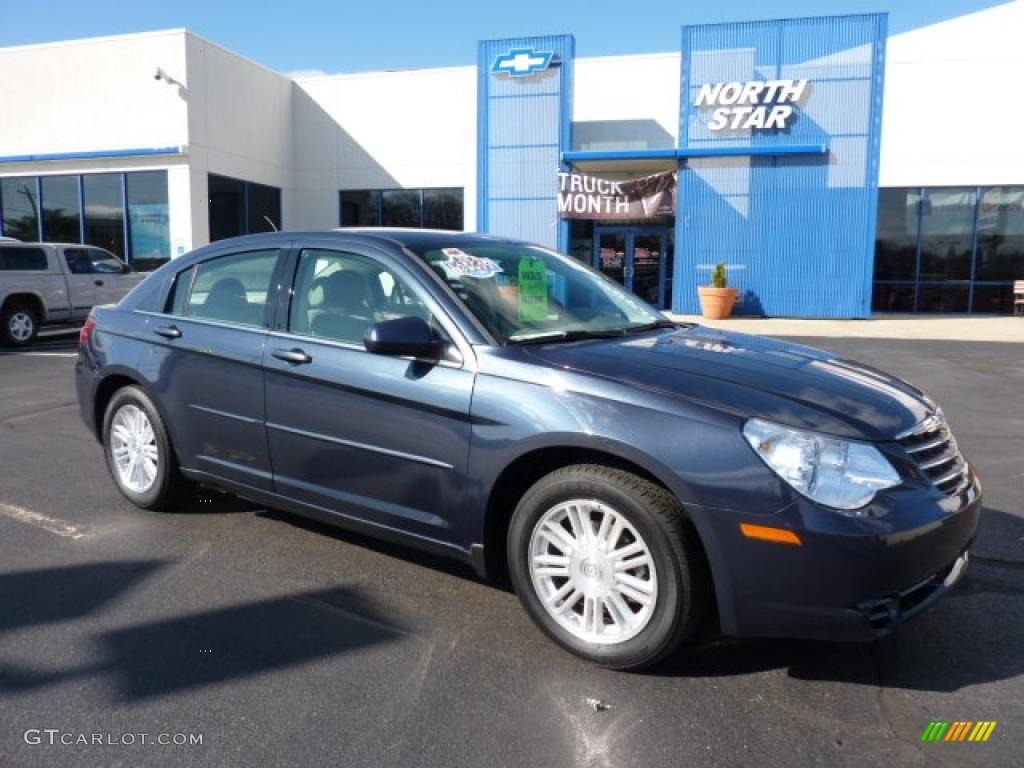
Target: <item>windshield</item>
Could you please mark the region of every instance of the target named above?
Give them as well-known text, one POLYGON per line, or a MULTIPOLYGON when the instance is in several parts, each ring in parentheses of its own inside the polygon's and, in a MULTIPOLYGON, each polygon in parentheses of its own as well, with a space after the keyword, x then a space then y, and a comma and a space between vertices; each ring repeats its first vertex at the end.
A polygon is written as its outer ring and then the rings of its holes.
POLYGON ((435 244, 413 251, 446 281, 467 307, 501 344, 523 343, 617 335, 653 328, 673 325, 665 317, 617 284, 573 259, 537 246, 484 241, 463 243, 449 247, 435 244))

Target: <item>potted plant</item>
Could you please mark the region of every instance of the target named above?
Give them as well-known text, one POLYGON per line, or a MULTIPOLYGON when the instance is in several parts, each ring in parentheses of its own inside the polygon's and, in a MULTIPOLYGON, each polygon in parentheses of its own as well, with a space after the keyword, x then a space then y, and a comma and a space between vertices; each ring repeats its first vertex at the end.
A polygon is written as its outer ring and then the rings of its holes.
POLYGON ((708 286, 698 286, 698 292, 703 316, 708 319, 724 319, 730 316, 738 295, 738 288, 727 286, 727 269, 725 263, 719 263, 715 266, 712 276, 712 284, 708 286))

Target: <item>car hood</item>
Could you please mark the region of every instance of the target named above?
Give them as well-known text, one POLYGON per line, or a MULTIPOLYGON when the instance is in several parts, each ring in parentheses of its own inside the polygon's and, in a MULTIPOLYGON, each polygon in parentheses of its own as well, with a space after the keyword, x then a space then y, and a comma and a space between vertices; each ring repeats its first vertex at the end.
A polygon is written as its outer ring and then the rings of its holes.
POLYGON ((720 331, 698 325, 664 332, 619 338, 526 347, 528 355, 551 365, 619 381, 627 385, 674 396, 736 414, 741 417, 760 417, 787 425, 855 439, 890 440, 921 422, 935 411, 935 405, 922 391, 891 375, 821 350, 764 337, 720 331))

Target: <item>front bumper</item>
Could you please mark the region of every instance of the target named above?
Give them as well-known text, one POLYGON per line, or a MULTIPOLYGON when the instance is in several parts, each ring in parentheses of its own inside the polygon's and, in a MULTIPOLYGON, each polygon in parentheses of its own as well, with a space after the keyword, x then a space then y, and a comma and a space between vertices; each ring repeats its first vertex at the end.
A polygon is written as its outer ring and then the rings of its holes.
POLYGON ((722 510, 708 511, 706 518, 714 530, 713 567, 723 633, 738 636, 778 636, 833 640, 871 640, 892 632, 903 622, 927 608, 959 581, 966 567, 968 549, 975 536, 981 509, 981 488, 972 470, 969 483, 959 494, 947 496, 933 486, 896 489, 872 502, 874 517, 848 518, 802 498, 774 515, 750 515, 722 510), (739 530, 742 522, 790 529, 801 537, 800 547, 746 538, 739 530))

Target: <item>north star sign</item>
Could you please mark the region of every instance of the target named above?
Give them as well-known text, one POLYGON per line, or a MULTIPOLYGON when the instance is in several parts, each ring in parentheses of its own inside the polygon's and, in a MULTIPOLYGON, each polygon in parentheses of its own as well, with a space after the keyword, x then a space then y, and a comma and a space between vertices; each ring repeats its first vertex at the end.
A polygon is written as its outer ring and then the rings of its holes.
POLYGON ((728 130, 732 131, 782 129, 786 128, 795 117, 795 107, 805 95, 808 80, 778 80, 716 83, 702 85, 695 102, 695 106, 714 108, 707 125, 710 131, 728 130))
POLYGON ((527 48, 522 49, 513 49, 496 57, 492 66, 492 74, 505 74, 515 77, 527 76, 547 70, 550 66, 554 55, 553 51, 537 51, 527 48))

